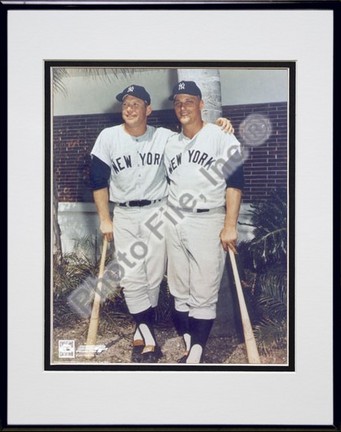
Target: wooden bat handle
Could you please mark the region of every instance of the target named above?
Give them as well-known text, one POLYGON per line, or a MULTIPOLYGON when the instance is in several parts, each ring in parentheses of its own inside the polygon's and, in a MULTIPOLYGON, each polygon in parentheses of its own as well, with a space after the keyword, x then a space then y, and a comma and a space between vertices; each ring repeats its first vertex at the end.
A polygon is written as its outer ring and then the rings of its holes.
MULTIPOLYGON (((102 280, 104 272, 105 266, 106 255, 108 242, 105 236, 103 242, 103 247, 101 256, 100 265, 97 284, 94 297, 87 338, 86 345, 88 346, 92 346, 96 344, 97 335, 99 320, 99 315, 101 296, 102 280)), ((85 358, 89 359, 93 358, 95 354, 94 351, 86 351, 85 358)))
POLYGON ((235 281, 237 294, 241 313, 241 317, 244 336, 248 359, 250 364, 261 364, 260 359, 256 343, 247 309, 239 275, 235 257, 234 253, 229 247, 229 252, 233 273, 235 281))

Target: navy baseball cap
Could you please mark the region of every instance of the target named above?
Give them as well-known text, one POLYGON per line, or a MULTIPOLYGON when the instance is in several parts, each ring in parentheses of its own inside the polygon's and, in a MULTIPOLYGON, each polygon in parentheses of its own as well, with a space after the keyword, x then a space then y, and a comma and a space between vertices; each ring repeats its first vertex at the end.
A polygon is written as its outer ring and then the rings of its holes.
POLYGON ((172 94, 169 98, 169 100, 174 100, 174 97, 178 94, 187 94, 195 96, 200 96, 198 97, 202 98, 202 94, 200 89, 194 81, 180 81, 179 83, 174 86, 172 94))
POLYGON ((148 104, 149 106, 151 102, 151 98, 149 94, 145 89, 144 87, 137 85, 133 84, 124 89, 123 92, 119 93, 116 97, 118 101, 122 102, 125 97, 129 95, 136 97, 144 101, 148 104))

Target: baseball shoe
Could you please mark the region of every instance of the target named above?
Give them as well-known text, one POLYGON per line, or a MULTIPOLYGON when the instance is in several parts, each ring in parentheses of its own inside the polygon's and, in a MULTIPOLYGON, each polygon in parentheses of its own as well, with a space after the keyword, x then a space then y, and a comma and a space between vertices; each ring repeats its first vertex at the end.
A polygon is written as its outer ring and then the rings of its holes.
POLYGON ((159 346, 147 345, 143 350, 140 357, 141 358, 140 363, 157 363, 158 361, 162 356, 163 355, 161 350, 159 346))
POLYGON ((141 355, 145 345, 144 344, 143 340, 134 340, 133 343, 131 359, 132 364, 133 363, 140 363, 141 361, 141 355))

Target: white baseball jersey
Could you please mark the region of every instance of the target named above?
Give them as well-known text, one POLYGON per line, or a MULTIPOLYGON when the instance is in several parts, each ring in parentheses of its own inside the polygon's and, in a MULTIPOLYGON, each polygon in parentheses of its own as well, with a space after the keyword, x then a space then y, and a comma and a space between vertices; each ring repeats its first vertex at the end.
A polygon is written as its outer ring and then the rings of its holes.
POLYGON ((167 188, 166 175, 164 165, 164 149, 168 138, 175 133, 166 128, 157 128, 148 125, 144 135, 137 137, 133 137, 126 132, 123 124, 105 129, 99 134, 91 153, 111 167, 111 174, 109 187, 110 201, 118 203, 141 199, 152 200, 164 198, 167 194, 167 188))
POLYGON ((211 124, 206 124, 191 140, 182 133, 174 135, 168 140, 165 151, 165 163, 168 176, 170 180, 168 202, 173 206, 178 208, 211 209, 225 205, 226 173, 223 168, 224 164, 237 152, 240 152, 240 144, 234 135, 224 133, 218 126, 211 124))

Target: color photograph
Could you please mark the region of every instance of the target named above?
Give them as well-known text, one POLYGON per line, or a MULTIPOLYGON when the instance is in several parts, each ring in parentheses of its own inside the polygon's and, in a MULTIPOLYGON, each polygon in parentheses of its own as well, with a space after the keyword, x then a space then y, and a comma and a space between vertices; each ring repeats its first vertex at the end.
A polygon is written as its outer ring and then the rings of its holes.
POLYGON ((46 235, 45 302, 45 369, 90 369, 197 370, 294 370, 294 219, 294 98, 295 63, 275 62, 166 63, 160 62, 96 62, 48 61, 45 65, 45 219, 46 235))

